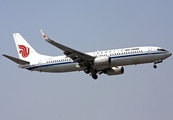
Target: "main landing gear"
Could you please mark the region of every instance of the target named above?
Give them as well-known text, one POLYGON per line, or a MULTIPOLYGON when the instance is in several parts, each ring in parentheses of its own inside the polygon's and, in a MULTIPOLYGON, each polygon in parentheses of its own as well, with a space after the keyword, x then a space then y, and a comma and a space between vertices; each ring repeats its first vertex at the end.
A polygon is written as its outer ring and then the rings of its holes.
POLYGON ((155 68, 156 70, 157 66, 156 64, 163 62, 164 61, 160 60, 155 62, 154 63, 153 68, 155 68))
POLYGON ((94 73, 93 75, 92 73, 92 78, 96 80, 98 77, 96 73, 94 73))
POLYGON ((89 68, 85 68, 84 71, 87 75, 88 74, 91 72, 89 68))
POLYGON ((98 78, 97 73, 94 69, 93 71, 93 68, 86 68, 85 67, 84 72, 87 74, 91 73, 92 78, 96 80, 98 78))

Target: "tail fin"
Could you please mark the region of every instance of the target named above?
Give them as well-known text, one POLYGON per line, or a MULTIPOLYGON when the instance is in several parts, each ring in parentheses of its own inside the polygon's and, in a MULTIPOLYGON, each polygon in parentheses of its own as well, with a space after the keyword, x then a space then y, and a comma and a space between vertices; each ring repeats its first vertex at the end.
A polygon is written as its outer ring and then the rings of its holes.
POLYGON ((29 61, 37 57, 38 57, 39 54, 35 51, 27 41, 18 33, 14 33, 13 36, 17 50, 19 58, 23 60, 29 61))

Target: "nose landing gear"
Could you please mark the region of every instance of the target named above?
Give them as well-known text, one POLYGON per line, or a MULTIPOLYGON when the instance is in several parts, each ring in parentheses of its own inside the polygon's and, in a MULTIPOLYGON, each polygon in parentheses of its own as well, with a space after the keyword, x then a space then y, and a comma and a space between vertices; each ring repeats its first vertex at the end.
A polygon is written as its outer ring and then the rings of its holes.
POLYGON ((164 62, 161 60, 158 61, 154 62, 153 68, 155 68, 156 70, 157 66, 156 64, 164 62))
POLYGON ((155 68, 156 70, 157 66, 156 63, 155 65, 154 63, 153 68, 155 68))

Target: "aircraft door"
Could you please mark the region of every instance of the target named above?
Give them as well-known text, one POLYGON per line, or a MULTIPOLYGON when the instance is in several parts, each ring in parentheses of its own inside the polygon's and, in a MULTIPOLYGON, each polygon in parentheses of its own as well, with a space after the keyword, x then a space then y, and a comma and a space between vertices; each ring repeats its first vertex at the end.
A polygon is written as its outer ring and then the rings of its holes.
POLYGON ((152 48, 150 46, 148 49, 148 54, 152 54, 152 48))
POLYGON ((42 61, 40 59, 38 62, 38 65, 41 65, 42 63, 42 61))
MULTIPOLYGON (((38 62, 38 65, 41 65, 42 63, 42 61, 40 59, 38 62)), ((43 69, 39 68, 39 71, 42 72, 42 70, 43 69)))
POLYGON ((148 49, 148 58, 147 56, 146 61, 150 62, 151 60, 152 62, 152 48, 150 46, 148 49))

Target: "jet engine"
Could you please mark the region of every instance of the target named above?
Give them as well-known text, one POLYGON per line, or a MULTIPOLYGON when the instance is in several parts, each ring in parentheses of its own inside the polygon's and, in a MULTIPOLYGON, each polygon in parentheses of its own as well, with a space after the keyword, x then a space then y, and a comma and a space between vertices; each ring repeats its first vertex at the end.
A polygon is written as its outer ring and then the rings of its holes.
POLYGON ((124 68, 121 66, 117 66, 119 67, 114 67, 110 68, 105 71, 105 74, 110 75, 117 75, 125 73, 124 72, 124 68))
POLYGON ((111 58, 106 56, 102 57, 98 57, 94 59, 94 66, 102 66, 109 65, 111 62, 111 58))

